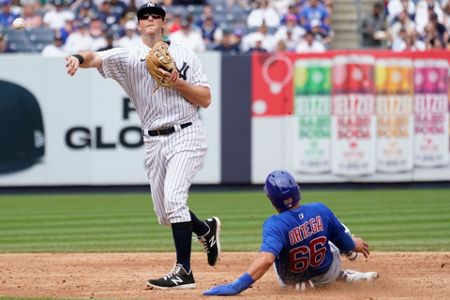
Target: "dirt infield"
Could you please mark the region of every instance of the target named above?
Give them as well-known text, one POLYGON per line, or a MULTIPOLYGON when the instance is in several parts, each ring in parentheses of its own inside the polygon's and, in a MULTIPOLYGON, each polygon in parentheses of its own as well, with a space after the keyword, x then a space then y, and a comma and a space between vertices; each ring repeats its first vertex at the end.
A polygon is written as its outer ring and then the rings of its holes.
MULTIPOLYGON (((93 254, 0 254, 0 296, 32 297, 118 299, 202 299, 201 292, 213 285, 233 280, 245 271, 256 253, 224 253, 216 267, 208 267, 204 253, 193 253, 194 274, 197 284, 196 290, 180 291, 169 291, 149 290, 145 289, 145 280, 151 277, 158 277, 170 269, 174 260, 174 253, 97 253, 93 254)), ((378 271, 381 277, 374 282, 351 284, 338 282, 326 288, 312 289, 302 292, 291 290, 282 290, 277 283, 272 269, 250 289, 239 295, 240 299, 290 299, 294 298, 313 299, 448 299, 450 292, 450 253, 408 253, 374 252, 367 261, 360 257, 354 262, 343 261, 344 267, 365 271, 378 271)))

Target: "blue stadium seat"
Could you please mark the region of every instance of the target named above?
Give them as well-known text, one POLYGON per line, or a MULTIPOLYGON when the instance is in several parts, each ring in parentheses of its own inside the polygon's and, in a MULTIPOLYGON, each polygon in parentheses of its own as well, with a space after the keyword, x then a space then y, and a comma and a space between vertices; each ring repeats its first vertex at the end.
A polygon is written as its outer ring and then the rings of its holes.
POLYGON ((14 42, 21 42, 28 41, 29 43, 29 39, 27 34, 25 30, 16 30, 12 28, 6 28, 2 30, 5 37, 6 41, 7 39, 9 43, 14 42))
POLYGON ((39 52, 36 46, 29 41, 12 41, 14 42, 9 42, 9 47, 12 52, 21 52, 32 53, 39 52))
POLYGON ((54 39, 54 35, 53 31, 49 28, 43 27, 39 28, 33 28, 27 31, 29 38, 33 43, 42 43, 47 44, 52 43, 54 39))

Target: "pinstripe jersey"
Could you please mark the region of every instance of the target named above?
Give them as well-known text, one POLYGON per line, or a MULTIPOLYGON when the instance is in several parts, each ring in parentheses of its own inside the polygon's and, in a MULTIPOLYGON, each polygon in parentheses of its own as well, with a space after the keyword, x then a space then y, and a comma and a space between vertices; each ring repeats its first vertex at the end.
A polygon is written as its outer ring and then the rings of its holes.
MULTIPOLYGON (((180 93, 173 89, 160 86, 153 96, 152 94, 157 83, 148 72, 146 68, 145 57, 151 49, 142 42, 135 47, 130 49, 124 48, 115 48, 100 52, 99 53, 102 58, 102 66, 98 71, 106 78, 111 78, 118 82, 131 100, 135 107, 143 129, 155 129, 172 125, 185 123, 190 121, 193 122, 199 118, 197 107, 186 100, 180 93)), ((206 76, 202 73, 201 64, 194 52, 176 43, 170 43, 169 50, 174 60, 181 77, 188 82, 194 85, 201 85, 209 87, 206 76)))
MULTIPOLYGON (((189 189, 193 178, 202 167, 207 148, 205 134, 201 124, 197 106, 189 102, 178 92, 174 89, 161 86, 153 95, 157 83, 147 71, 145 59, 151 48, 141 43, 133 49, 117 48, 98 53, 102 59, 102 65, 99 71, 104 77, 116 80, 121 86, 134 104, 144 130, 152 130, 172 126, 176 127, 176 132, 163 136, 154 136, 144 135, 147 174, 150 184, 154 208, 160 224, 169 225, 173 223, 190 221, 190 215, 187 203, 189 189), (181 129, 180 124, 192 122, 191 126, 181 129)), ((193 85, 199 85, 209 87, 206 76, 202 73, 200 61, 194 52, 176 43, 170 43, 169 51, 174 60, 181 78, 193 85)))

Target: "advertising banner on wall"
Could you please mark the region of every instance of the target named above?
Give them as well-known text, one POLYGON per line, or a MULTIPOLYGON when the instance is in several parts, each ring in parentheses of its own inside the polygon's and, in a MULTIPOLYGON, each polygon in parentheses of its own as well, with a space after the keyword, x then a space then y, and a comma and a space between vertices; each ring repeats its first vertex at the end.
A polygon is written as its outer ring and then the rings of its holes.
MULTIPOLYGON (((65 185, 108 185, 112 184, 129 185, 146 185, 147 181, 144 160, 144 149, 139 118, 127 96, 116 82, 110 79, 104 79, 95 69, 81 70, 73 77, 66 75, 64 58, 44 58, 38 55, 1 55, 0 60, 0 133, 4 142, 0 147, 0 186, 65 185)), ((201 56, 203 63, 209 66, 207 75, 210 81, 214 102, 205 110, 199 110, 206 129, 209 149, 203 168, 193 181, 197 183, 220 183, 220 55, 212 52, 201 56)))
POLYGON ((392 54, 387 58, 379 57, 376 61, 375 71, 376 93, 376 112, 377 126, 376 168, 378 172, 395 173, 410 171, 413 169, 413 144, 414 138, 413 97, 414 90, 413 79, 413 60, 410 58, 405 58, 399 54, 392 54))
POLYGON ((448 112, 448 86, 447 75, 449 67, 448 62, 442 59, 416 59, 414 63, 415 93, 414 104, 415 129, 414 161, 415 165, 421 167, 436 167, 448 165, 448 151, 448 135, 449 119, 448 112))
POLYGON ((332 163, 332 173, 344 176, 356 176, 373 174, 375 171, 375 153, 374 151, 376 139, 375 132, 375 124, 376 120, 374 112, 375 105, 374 84, 373 76, 374 72, 374 57, 369 55, 361 55, 351 54, 349 55, 337 55, 334 59, 333 63, 332 80, 333 84, 332 93, 332 154, 333 158, 332 163))
POLYGON ((331 98, 330 94, 331 90, 331 73, 332 61, 329 59, 317 59, 311 58, 307 60, 301 59, 295 62, 294 86, 295 98, 295 122, 294 127, 298 134, 294 137, 293 146, 293 154, 292 163, 294 168, 300 173, 307 173, 318 174, 331 171, 331 98))
MULTIPOLYGON (((269 108, 262 113, 253 113, 252 126, 252 183, 263 183, 268 172, 275 169, 286 169, 293 173, 300 182, 378 182, 450 180, 449 151, 449 67, 450 57, 446 51, 393 53, 389 51, 330 51, 318 54, 297 54, 289 56, 294 66, 291 82, 284 82, 283 95, 271 96, 269 108), (292 108, 285 99, 290 99, 288 87, 292 96, 292 108)), ((264 95, 264 91, 271 90, 258 69, 254 69, 252 76, 253 93, 252 99, 254 106, 264 95)), ((252 62, 261 64, 261 55, 255 55, 252 62)), ((273 61, 270 55, 266 55, 263 61, 273 61)), ((284 71, 279 67, 279 74, 284 71)))

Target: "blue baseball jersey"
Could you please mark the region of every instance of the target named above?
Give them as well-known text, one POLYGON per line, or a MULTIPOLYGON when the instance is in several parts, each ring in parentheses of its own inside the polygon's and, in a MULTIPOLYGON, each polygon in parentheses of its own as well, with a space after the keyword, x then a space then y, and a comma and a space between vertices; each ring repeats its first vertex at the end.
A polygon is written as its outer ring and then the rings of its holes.
POLYGON ((277 215, 272 216, 263 223, 263 239, 260 251, 273 253, 276 258, 275 263, 278 275, 283 282, 288 285, 306 281, 312 278, 326 273, 332 264, 333 256, 328 242, 330 241, 338 247, 341 252, 347 252, 353 250, 355 246, 354 242, 350 235, 346 233, 344 228, 341 223, 330 209, 322 203, 313 203, 302 205, 297 208, 285 211, 277 215))

